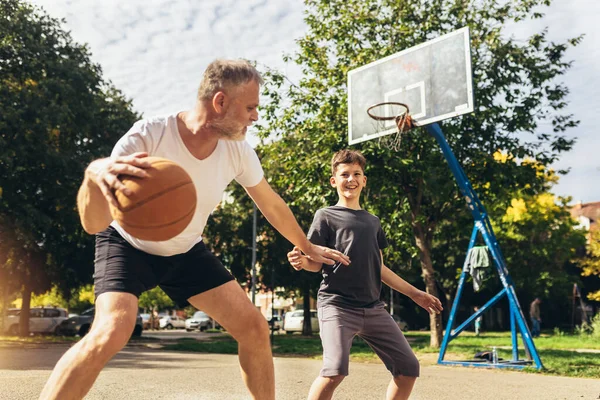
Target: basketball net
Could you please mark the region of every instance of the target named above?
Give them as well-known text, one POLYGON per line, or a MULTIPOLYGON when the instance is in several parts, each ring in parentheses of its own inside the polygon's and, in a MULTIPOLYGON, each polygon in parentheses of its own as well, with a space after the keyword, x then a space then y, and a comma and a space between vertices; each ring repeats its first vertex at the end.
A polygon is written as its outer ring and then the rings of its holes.
POLYGON ((386 102, 376 104, 368 108, 367 113, 374 121, 374 128, 379 132, 387 130, 395 125, 396 131, 393 133, 379 138, 379 144, 397 152, 401 149, 402 138, 403 134, 407 132, 416 126, 414 122, 409 114, 409 110, 406 104, 394 102, 386 102))

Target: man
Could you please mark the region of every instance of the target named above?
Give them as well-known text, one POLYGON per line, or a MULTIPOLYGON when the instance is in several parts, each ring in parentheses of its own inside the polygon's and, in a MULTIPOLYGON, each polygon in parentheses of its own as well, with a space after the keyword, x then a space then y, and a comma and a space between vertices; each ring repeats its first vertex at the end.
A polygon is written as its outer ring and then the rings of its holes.
POLYGON ((248 127, 258 119, 259 90, 262 79, 254 67, 245 61, 215 60, 205 71, 194 109, 165 117, 139 121, 117 143, 110 158, 93 161, 88 167, 78 195, 78 205, 81 221, 86 232, 96 235, 95 283, 96 315, 89 333, 66 353, 58 362, 41 395, 41 399, 82 399, 90 389, 103 367, 127 342, 133 329, 138 309, 138 298, 141 293, 158 285, 180 306, 191 305, 206 312, 230 333, 238 342, 242 378, 254 398, 273 399, 275 395, 273 366, 267 322, 230 274, 202 242, 202 232, 209 215, 221 199, 229 182, 234 179, 243 186, 270 223, 285 237, 315 260, 328 264, 350 262, 342 253, 310 244, 287 206, 266 181, 256 153, 244 139, 248 127), (123 174, 145 178, 149 163, 143 158, 149 155, 168 158, 182 165, 191 176, 199 194, 196 212, 189 226, 179 236, 164 242, 149 242, 132 237, 110 217, 109 204, 117 205, 114 190, 129 196, 129 191, 118 178, 123 174))
POLYGON ((530 316, 532 324, 532 332, 531 330, 532 337, 536 337, 540 336, 541 328, 541 314, 540 307, 541 299, 536 297, 530 306, 530 316))

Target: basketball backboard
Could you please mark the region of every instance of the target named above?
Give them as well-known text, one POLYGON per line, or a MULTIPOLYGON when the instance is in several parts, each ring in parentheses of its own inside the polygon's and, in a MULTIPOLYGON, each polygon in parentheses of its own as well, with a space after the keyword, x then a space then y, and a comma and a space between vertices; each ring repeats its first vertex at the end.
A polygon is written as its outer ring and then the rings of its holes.
MULTIPOLYGON (((412 118, 420 126, 430 124, 448 118, 474 111, 469 29, 466 27, 350 71, 348 77, 349 145, 397 132, 395 121, 378 122, 371 119, 367 113, 367 109, 374 104, 385 102, 398 102, 407 104, 412 118)), ((391 112, 384 109, 384 113, 391 112)))

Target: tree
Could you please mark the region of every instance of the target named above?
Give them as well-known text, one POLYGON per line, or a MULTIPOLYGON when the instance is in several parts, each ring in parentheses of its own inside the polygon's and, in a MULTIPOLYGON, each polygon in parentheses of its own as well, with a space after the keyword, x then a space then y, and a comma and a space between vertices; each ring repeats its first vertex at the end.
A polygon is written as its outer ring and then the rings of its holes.
MULTIPOLYGON (((117 89, 102 79, 100 67, 92 62, 87 47, 73 42, 68 32, 62 30, 60 21, 51 18, 42 11, 20 0, 4 0, 0 4, 0 223, 6 235, 3 239, 3 252, 0 269, 22 293, 24 308, 28 309, 31 292, 41 293, 49 289, 54 281, 67 296, 73 286, 90 279, 93 256, 93 240, 81 228, 76 210, 76 194, 86 166, 92 159, 108 155, 113 144, 131 125, 138 116, 131 109, 131 104, 117 89)), ((27 334, 27 312, 23 312, 24 319, 21 323, 21 334, 27 334)))
MULTIPOLYGON (((263 164, 271 177, 281 172, 286 178, 271 183, 290 198, 304 226, 310 222, 306 216, 325 203, 326 166, 332 152, 345 147, 347 125, 346 74, 350 70, 464 26, 470 26, 472 38, 472 60, 477 109, 474 113, 443 122, 443 130, 458 159, 476 189, 484 189, 480 196, 486 203, 490 199, 506 209, 515 193, 532 196, 544 189, 544 180, 537 175, 534 164, 501 162, 492 156, 497 150, 522 159, 529 157, 541 166, 549 165, 572 147, 574 140, 566 136, 566 130, 578 123, 563 111, 569 89, 554 81, 572 65, 563 59, 565 51, 579 42, 581 37, 569 39, 564 43, 548 43, 546 30, 533 35, 524 42, 506 36, 502 31, 507 23, 542 17, 538 7, 550 4, 548 0, 484 1, 474 2, 439 0, 305 0, 308 33, 297 41, 299 48, 295 55, 284 58, 301 66, 303 76, 298 84, 292 84, 279 73, 267 70, 265 121, 260 128, 262 137, 274 137, 278 142, 264 145, 263 164), (548 125, 540 125, 541 121, 552 122, 548 125)), ((441 267, 433 264, 435 238, 442 225, 467 212, 462 198, 436 142, 420 127, 405 135, 402 148, 397 154, 373 141, 356 146, 367 156, 369 184, 364 197, 364 207, 377 213, 387 225, 387 233, 396 251, 403 246, 398 255, 388 250, 386 257, 407 266, 411 261, 401 257, 416 255, 426 291, 439 297, 441 267)), ((442 335, 442 318, 430 315, 431 345, 438 348, 442 335)))
POLYGON ((160 287, 156 287, 152 289, 145 292, 140 295, 139 302, 139 307, 146 309, 153 310, 162 310, 176 306, 174 303, 160 287))
MULTIPOLYGON (((581 275, 585 277, 589 277, 593 276, 600 277, 600 230, 595 230, 590 233, 589 243, 588 241, 586 256, 580 261, 581 270, 582 268, 581 275)), ((595 291, 588 293, 587 298, 590 300, 600 302, 600 289, 595 291)))

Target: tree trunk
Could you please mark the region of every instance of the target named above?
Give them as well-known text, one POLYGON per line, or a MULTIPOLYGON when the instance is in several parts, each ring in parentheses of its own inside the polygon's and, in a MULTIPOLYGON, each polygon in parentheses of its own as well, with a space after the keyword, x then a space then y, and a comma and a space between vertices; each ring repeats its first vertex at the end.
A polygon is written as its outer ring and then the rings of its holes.
POLYGON ((23 285, 22 296, 22 302, 19 321, 19 336, 24 337, 29 336, 29 328, 31 296, 32 292, 31 287, 27 278, 26 278, 23 285))
MULTIPOLYGON (((421 224, 415 223, 413 226, 416 244, 419 250, 420 259, 422 274, 426 287, 426 292, 438 298, 439 298, 431 257, 431 243, 427 236, 425 229, 421 224)), ((441 314, 434 314, 430 314, 430 347, 439 348, 441 344, 443 335, 442 318, 441 314)))
POLYGON ((312 336, 312 329, 310 309, 310 284, 308 280, 304 283, 303 292, 303 306, 304 314, 302 334, 306 336, 312 336))
POLYGON ((0 309, 2 310, 0 314, 0 334, 1 334, 5 331, 6 327, 4 325, 7 313, 8 294, 8 290, 9 284, 5 281, 0 289, 2 293, 1 304, 2 308, 0 309))

